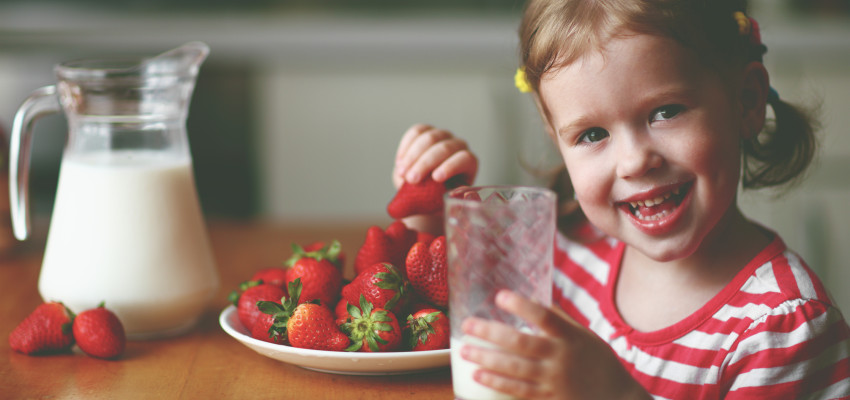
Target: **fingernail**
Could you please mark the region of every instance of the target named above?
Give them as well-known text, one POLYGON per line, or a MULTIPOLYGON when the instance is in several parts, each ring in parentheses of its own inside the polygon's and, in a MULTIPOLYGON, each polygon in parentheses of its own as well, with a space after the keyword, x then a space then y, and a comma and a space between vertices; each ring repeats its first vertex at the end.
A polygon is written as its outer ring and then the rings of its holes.
POLYGON ((467 345, 463 345, 460 349, 460 354, 463 359, 468 359, 471 353, 471 350, 469 346, 467 345))
POLYGON ((462 323, 461 329, 463 333, 470 334, 474 334, 475 332, 476 326, 476 322, 471 318, 466 318, 462 323))
POLYGON ((500 305, 504 305, 508 304, 511 300, 512 298, 512 294, 510 291, 506 290, 500 290, 497 294, 495 299, 496 303, 500 305))
POLYGON ((405 179, 407 182, 414 183, 418 183, 421 178, 420 178, 419 174, 412 172, 405 174, 405 179))

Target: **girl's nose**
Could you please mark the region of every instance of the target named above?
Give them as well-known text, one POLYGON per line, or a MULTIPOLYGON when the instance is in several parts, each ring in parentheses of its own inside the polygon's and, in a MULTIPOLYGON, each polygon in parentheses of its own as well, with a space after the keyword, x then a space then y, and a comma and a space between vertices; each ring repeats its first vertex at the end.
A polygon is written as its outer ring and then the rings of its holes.
POLYGON ((648 138, 643 135, 620 135, 622 140, 619 142, 617 165, 616 171, 619 178, 624 179, 636 178, 643 176, 649 172, 662 166, 663 164, 663 158, 659 152, 654 148, 648 138))

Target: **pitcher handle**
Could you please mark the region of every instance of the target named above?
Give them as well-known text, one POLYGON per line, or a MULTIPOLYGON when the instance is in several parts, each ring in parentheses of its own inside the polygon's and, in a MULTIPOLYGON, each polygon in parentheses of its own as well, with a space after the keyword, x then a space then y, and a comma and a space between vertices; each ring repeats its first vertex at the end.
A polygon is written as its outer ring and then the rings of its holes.
POLYGON ((28 203, 28 185, 32 138, 32 127, 35 120, 47 114, 59 112, 61 108, 55 85, 50 85, 35 90, 22 104, 14 117, 10 140, 9 177, 12 228, 16 239, 23 241, 29 236, 31 224, 28 203))

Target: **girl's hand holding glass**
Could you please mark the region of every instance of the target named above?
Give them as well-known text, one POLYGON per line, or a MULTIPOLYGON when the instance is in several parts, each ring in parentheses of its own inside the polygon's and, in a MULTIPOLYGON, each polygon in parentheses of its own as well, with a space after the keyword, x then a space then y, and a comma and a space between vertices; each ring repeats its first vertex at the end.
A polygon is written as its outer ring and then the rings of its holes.
POLYGON ((464 320, 462 328, 464 333, 494 344, 494 348, 465 345, 461 351, 462 357, 481 366, 474 376, 478 383, 519 398, 550 399, 639 399, 650 398, 644 389, 632 378, 606 343, 593 333, 579 325, 555 308, 547 308, 507 290, 502 290, 495 298, 497 306, 539 328, 541 335, 521 332, 502 323, 471 317, 464 320))

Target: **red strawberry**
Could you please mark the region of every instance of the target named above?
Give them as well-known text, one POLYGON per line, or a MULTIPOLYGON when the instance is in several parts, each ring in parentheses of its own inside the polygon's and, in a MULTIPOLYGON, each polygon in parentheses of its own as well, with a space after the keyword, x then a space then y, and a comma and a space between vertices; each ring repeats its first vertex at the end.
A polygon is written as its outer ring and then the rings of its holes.
POLYGON ((72 324, 74 317, 73 313, 60 302, 47 302, 40 305, 19 324, 11 333, 9 337, 9 344, 12 349, 21 353, 30 355, 51 353, 69 350, 73 343, 72 324))
POLYGON ((287 295, 281 287, 265 283, 258 283, 255 281, 250 281, 246 283, 248 287, 239 295, 235 298, 239 320, 248 331, 252 330, 257 321, 263 317, 263 313, 257 308, 258 301, 267 301, 280 302, 282 298, 287 295))
POLYGON ((286 338, 277 332, 276 332, 271 329, 275 321, 273 315, 266 314, 262 314, 262 316, 257 319, 250 331, 251 337, 268 342, 278 344, 286 344, 286 338))
POLYGON ((401 344, 402 332, 396 317, 392 312, 380 307, 376 308, 361 295, 359 299, 360 309, 350 304, 348 310, 352 320, 343 326, 343 330, 349 333, 352 344, 345 351, 378 352, 384 352, 397 350, 401 344))
POLYGON ((348 311, 348 307, 349 303, 344 299, 340 299, 335 307, 334 311, 336 324, 340 326, 351 320, 351 316, 348 311))
POLYGON ((286 268, 278 267, 268 267, 257 270, 250 280, 253 281, 260 281, 284 288, 286 287, 286 268))
POLYGON ((419 351, 445 349, 449 348, 450 340, 450 326, 448 317, 442 311, 432 308, 426 308, 417 311, 407 317, 407 322, 404 333, 407 340, 408 348, 414 351, 419 351))
POLYGON ((402 221, 396 220, 386 228, 385 233, 390 240, 391 246, 390 260, 388 262, 400 269, 403 275, 404 262, 407 254, 410 248, 417 240, 419 233, 413 229, 409 229, 402 221))
POLYGON ((446 246, 446 236, 440 236, 435 239, 429 245, 423 242, 416 243, 411 248, 407 256, 406 265, 407 274, 411 284, 415 291, 426 300, 440 307, 446 307, 448 303, 448 276, 446 246))
POLYGON ((342 351, 346 349, 350 342, 348 337, 336 325, 333 312, 325 306, 311 303, 303 303, 297 307, 287 324, 288 338, 290 344, 294 347, 310 349, 334 351, 342 351))
POLYGON ((300 278, 298 278, 289 285, 289 297, 280 304, 266 301, 258 304, 259 308, 265 313, 273 316, 274 320, 269 332, 284 337, 292 347, 320 350, 337 351, 343 351, 350 343, 348 338, 335 323, 333 313, 328 307, 310 302, 299 303, 302 288, 300 278))
POLYGON ((125 332, 122 324, 116 315, 101 303, 98 307, 84 311, 76 316, 73 323, 73 335, 80 349, 89 356, 105 359, 113 359, 119 357, 124 351, 126 344, 125 332))
POLYGON ((375 307, 388 309, 397 312, 406 305, 409 294, 409 283, 392 264, 384 263, 377 263, 362 272, 350 283, 342 288, 342 297, 351 305, 359 304, 359 299, 362 294, 365 299, 375 307))
POLYGON ((335 240, 330 246, 311 252, 305 252, 298 244, 293 244, 293 255, 286 263, 289 267, 287 274, 287 285, 300 278, 302 284, 301 303, 318 299, 324 305, 328 307, 336 304, 342 285, 342 274, 340 269, 334 264, 341 249, 339 242, 335 240))
POLYGON ((399 266, 403 266, 405 257, 410 247, 415 243, 417 236, 417 232, 408 228, 402 221, 394 221, 384 230, 377 226, 372 226, 367 230, 366 237, 363 244, 356 255, 354 262, 354 269, 356 275, 375 264, 384 262, 399 266))
MULTIPOLYGON (((315 252, 330 247, 325 242, 321 241, 316 241, 302 247, 304 252, 310 253, 311 252, 315 252)), ((345 264, 345 254, 340 250, 337 255, 335 260, 331 261, 339 268, 342 269, 345 264)))
POLYGON ((435 181, 429 176, 415 184, 404 182, 386 208, 390 217, 397 219, 405 218, 412 215, 427 214, 433 214, 442 211, 443 207, 443 196, 447 190, 445 183, 435 181))
POLYGON ((363 244, 358 251, 355 257, 354 264, 354 269, 355 275, 359 275, 364 270, 377 263, 390 261, 392 250, 392 243, 381 228, 377 226, 372 226, 367 230, 365 239, 363 244))
POLYGON ((425 232, 418 231, 420 232, 417 232, 416 242, 424 242, 430 244, 436 237, 437 236, 431 233, 425 232))

